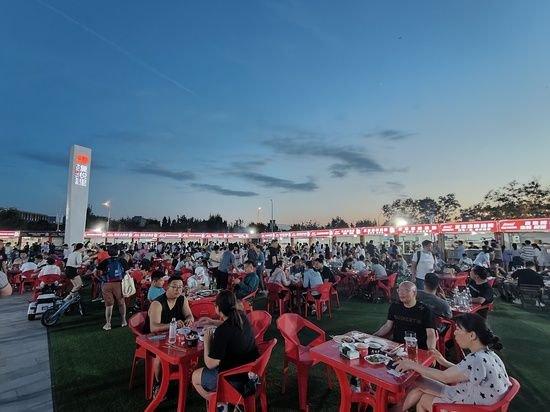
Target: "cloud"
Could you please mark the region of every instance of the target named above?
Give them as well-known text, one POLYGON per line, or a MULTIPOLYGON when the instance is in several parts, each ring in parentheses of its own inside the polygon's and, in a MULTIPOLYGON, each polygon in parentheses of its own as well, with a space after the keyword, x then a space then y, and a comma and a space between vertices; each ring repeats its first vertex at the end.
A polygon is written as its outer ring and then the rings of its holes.
POLYGON ((263 143, 272 148, 276 152, 291 156, 297 156, 302 157, 306 156, 315 157, 322 157, 337 161, 328 167, 333 177, 340 178, 345 177, 351 171, 355 171, 362 174, 366 174, 385 171, 384 167, 376 161, 372 159, 360 149, 355 147, 337 146, 328 144, 320 140, 316 140, 310 139, 302 140, 290 138, 273 138, 263 143))
POLYGON ((162 177, 179 181, 186 181, 195 179, 195 174, 190 171, 178 171, 170 170, 161 166, 154 162, 150 161, 146 162, 142 162, 133 166, 128 169, 136 173, 162 177))
POLYGON ((266 188, 281 188, 290 191, 300 191, 309 192, 317 190, 318 186, 310 177, 307 182, 297 183, 287 179, 283 179, 254 172, 248 171, 243 171, 241 172, 231 172, 232 175, 239 177, 252 182, 257 183, 266 188))
POLYGON ((191 186, 196 188, 226 196, 249 197, 257 196, 258 193, 250 191, 242 191, 226 189, 218 185, 204 184, 192 183, 191 186))
MULTIPOLYGON (((57 167, 68 168, 69 164, 69 156, 57 153, 31 152, 21 152, 17 153, 17 155, 28 160, 29 160, 49 166, 57 167)), ((92 152, 92 170, 103 169, 108 168, 104 164, 94 158, 92 152)))
POLYGON ((417 133, 413 133, 392 129, 385 129, 380 131, 369 133, 364 135, 365 138, 377 138, 388 141, 399 141, 415 135, 417 133))
POLYGON ((392 181, 389 181, 385 182, 388 187, 389 188, 396 191, 399 191, 405 188, 405 185, 399 182, 392 181))

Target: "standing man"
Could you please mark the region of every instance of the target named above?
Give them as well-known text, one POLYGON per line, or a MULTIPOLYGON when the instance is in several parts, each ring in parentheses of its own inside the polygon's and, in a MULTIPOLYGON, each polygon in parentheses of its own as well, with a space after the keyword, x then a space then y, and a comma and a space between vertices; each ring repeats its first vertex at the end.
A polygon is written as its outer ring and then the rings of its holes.
POLYGON ((424 290, 424 283, 425 275, 428 273, 434 272, 435 260, 432 252, 433 246, 433 242, 429 240, 424 240, 422 243, 422 249, 414 254, 412 258, 411 267, 411 274, 412 272, 411 280, 414 281, 418 290, 424 290))
POLYGON ((229 275, 229 271, 235 266, 235 258, 233 253, 230 247, 229 247, 224 250, 218 269, 216 281, 217 281, 217 289, 227 289, 228 279, 229 275))
POLYGON ((465 253, 464 241, 460 240, 457 243, 457 245, 454 250, 454 258, 455 258, 457 262, 461 259, 465 253))
POLYGON ((119 307, 119 312, 122 320, 121 327, 127 326, 125 301, 122 292, 122 287, 121 282, 125 275, 127 268, 127 264, 124 259, 117 257, 119 251, 114 247, 110 247, 108 252, 110 257, 104 260, 98 265, 98 269, 102 272, 101 280, 102 284, 102 293, 105 304, 105 316, 106 322, 103 328, 105 331, 111 330, 111 322, 113 307, 116 299, 119 307))

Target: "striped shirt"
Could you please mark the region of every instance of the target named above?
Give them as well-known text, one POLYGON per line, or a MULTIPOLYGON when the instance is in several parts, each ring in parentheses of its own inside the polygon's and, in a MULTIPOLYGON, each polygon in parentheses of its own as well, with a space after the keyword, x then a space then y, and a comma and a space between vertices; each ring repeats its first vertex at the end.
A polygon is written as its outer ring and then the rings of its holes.
POLYGON ((535 253, 535 249, 530 245, 526 245, 521 248, 520 257, 522 258, 524 262, 533 261, 534 263, 535 253))

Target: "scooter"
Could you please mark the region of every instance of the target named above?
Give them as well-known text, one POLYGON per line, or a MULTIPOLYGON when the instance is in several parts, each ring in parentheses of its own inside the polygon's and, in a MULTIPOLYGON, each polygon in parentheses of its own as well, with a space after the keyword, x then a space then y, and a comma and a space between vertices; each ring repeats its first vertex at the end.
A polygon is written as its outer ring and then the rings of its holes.
POLYGON ((36 316, 42 315, 45 311, 54 306, 54 303, 59 297, 57 293, 59 282, 61 281, 61 277, 57 275, 48 275, 41 278, 36 279, 35 284, 35 288, 33 292, 33 300, 29 303, 27 315, 29 321, 34 320, 36 316), (40 287, 41 283, 44 286, 40 287))
POLYGON ((81 316, 84 316, 85 314, 84 306, 81 300, 81 298, 77 291, 76 293, 70 293, 65 299, 57 298, 54 302, 53 307, 46 310, 42 316, 41 321, 42 325, 47 327, 54 326, 58 323, 62 315, 66 313, 69 310, 76 309, 81 316))

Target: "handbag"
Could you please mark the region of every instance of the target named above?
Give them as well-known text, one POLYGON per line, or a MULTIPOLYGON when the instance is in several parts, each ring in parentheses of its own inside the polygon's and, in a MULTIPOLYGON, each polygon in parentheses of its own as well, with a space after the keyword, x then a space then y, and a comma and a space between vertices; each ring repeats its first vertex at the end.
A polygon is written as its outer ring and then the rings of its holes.
POLYGON ((129 273, 128 274, 127 272, 122 281, 122 295, 126 298, 131 296, 135 294, 136 290, 133 278, 131 277, 129 273))

